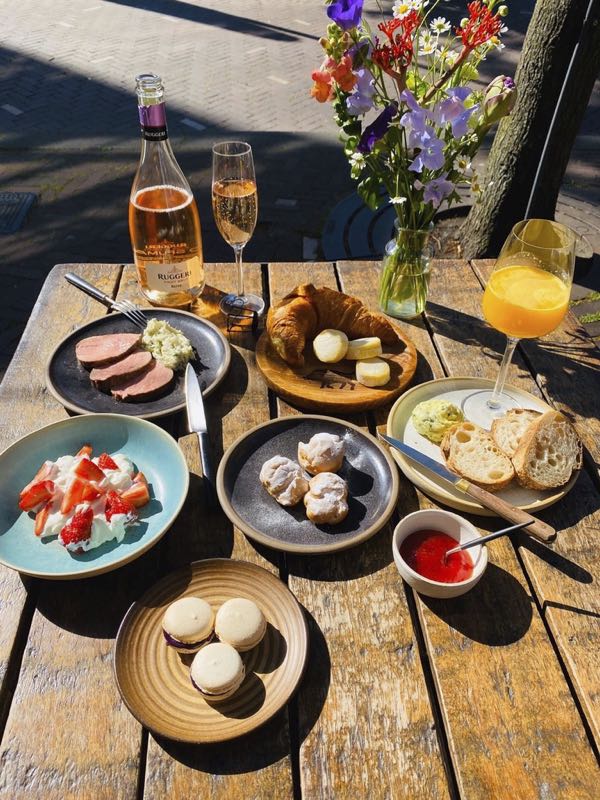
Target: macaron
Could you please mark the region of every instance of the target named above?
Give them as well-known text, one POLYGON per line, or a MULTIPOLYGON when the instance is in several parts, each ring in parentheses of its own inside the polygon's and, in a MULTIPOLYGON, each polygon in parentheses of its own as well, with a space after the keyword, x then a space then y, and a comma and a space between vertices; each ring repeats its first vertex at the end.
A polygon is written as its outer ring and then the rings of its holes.
POLYGON ((215 632, 219 640, 232 646, 241 653, 247 651, 259 644, 265 634, 267 625, 266 620, 261 610, 253 601, 243 598, 234 598, 225 602, 217 611, 215 622, 215 632))
POLYGON ((184 597, 172 603, 165 611, 162 622, 163 634, 167 644, 175 648, 181 653, 194 653, 212 638, 214 623, 214 613, 209 603, 199 597, 184 597))
POLYGON ((218 642, 209 644, 202 648, 193 659, 190 671, 190 676, 192 683, 208 702, 218 702, 232 696, 237 690, 245 678, 245 667, 239 654, 234 648, 227 644, 218 642))

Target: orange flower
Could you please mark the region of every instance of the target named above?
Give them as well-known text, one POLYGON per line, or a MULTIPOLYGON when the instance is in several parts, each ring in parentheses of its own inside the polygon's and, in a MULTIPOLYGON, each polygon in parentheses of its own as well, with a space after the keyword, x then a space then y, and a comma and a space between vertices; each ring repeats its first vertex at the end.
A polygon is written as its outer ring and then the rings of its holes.
POLYGON ((320 69, 313 72, 311 76, 314 82, 311 90, 311 94, 317 101, 322 103, 333 99, 334 95, 334 82, 338 85, 341 90, 345 92, 350 92, 357 82, 357 78, 352 71, 352 60, 350 56, 344 55, 339 62, 330 56, 325 59, 321 65, 320 69))
POLYGON ((331 73, 333 78, 337 83, 342 91, 348 92, 352 90, 357 80, 356 76, 352 73, 352 60, 349 55, 344 55, 338 64, 333 59, 329 59, 328 69, 331 73))
POLYGON ((313 71, 311 76, 314 82, 311 91, 311 96, 315 98, 318 102, 323 103, 333 99, 333 79, 331 73, 326 69, 328 61, 332 59, 326 58, 320 69, 313 71))

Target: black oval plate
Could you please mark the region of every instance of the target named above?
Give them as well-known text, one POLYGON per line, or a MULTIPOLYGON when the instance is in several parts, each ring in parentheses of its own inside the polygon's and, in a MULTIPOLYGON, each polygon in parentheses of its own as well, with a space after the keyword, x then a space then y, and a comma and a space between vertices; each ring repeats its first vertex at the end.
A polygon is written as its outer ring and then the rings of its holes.
POLYGON ((390 517, 397 501, 399 482, 396 466, 384 447, 372 436, 352 424, 329 417, 314 415, 304 415, 277 419, 254 428, 235 441, 222 458, 217 475, 217 489, 220 503, 230 520, 251 538, 273 548, 289 552, 315 554, 345 549, 366 540, 380 530, 390 517), (346 445, 346 455, 339 473, 349 484, 349 515, 338 525, 316 525, 307 518, 303 502, 292 508, 282 507, 261 485, 259 475, 263 463, 277 454, 296 460, 298 441, 306 441, 317 432, 328 432, 343 437, 346 445))
MULTIPOLYGON (((185 408, 184 371, 177 372, 173 387, 162 396, 150 401, 135 403, 119 401, 95 388, 89 378, 89 373, 78 361, 75 354, 75 346, 80 340, 89 336, 139 331, 126 317, 118 313, 110 313, 74 331, 59 344, 50 358, 46 372, 47 386, 56 399, 68 409, 80 414, 95 413, 116 413, 148 419, 167 415, 185 408)), ((200 381, 205 396, 211 393, 223 379, 229 368, 231 353, 228 341, 214 324, 188 312, 161 308, 143 309, 146 317, 164 320, 182 332, 190 341, 197 355, 192 363, 200 381)))

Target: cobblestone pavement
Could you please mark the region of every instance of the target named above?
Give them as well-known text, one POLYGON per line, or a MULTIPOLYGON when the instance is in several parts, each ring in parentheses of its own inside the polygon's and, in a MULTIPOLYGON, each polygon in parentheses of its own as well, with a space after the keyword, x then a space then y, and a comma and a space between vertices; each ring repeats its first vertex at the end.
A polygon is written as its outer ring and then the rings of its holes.
MULTIPOLYGON (((157 71, 164 79, 173 148, 195 191, 203 221, 205 259, 231 261, 231 253, 215 231, 210 210, 210 146, 216 139, 246 138, 254 147, 260 196, 260 223, 246 253, 248 260, 300 260, 318 255, 318 242, 325 222, 338 201, 354 192, 329 109, 309 98, 310 72, 322 57, 318 42, 327 22, 321 0, 186 0, 22 0, 17 4, 5 4, 0 39, 0 191, 33 191, 39 199, 19 233, 0 237, 2 286, 0 301, 0 375, 7 365, 46 274, 54 264, 66 262, 129 262, 131 257, 126 218, 128 194, 140 149, 133 78, 142 71, 157 71)), ((591 250, 600 254, 599 168, 600 93, 595 92, 571 160, 559 206, 559 216, 587 235, 591 250)), ((482 70, 482 84, 498 73, 513 74, 534 0, 512 2, 506 49, 482 70)), ((445 2, 444 13, 459 20, 464 3, 445 2)), ((597 262, 584 278, 585 285, 599 287, 597 262)), ((367 0, 372 22, 376 24, 375 3, 367 0)))

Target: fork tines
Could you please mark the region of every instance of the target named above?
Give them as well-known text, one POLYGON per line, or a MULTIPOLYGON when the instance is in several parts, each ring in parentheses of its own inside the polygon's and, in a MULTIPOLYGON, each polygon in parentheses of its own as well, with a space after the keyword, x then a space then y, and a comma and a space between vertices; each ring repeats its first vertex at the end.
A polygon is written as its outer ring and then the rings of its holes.
POLYGON ((113 307, 129 319, 134 324, 141 329, 144 330, 146 327, 148 319, 142 310, 129 301, 127 300, 118 300, 113 302, 113 307))

